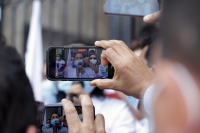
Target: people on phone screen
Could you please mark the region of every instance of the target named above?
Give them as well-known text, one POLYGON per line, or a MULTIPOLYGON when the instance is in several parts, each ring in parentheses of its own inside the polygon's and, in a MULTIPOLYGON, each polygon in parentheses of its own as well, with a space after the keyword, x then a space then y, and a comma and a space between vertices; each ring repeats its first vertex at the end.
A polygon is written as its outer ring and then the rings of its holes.
POLYGON ((59 54, 57 54, 56 59, 56 77, 60 77, 60 78, 64 77, 65 72, 64 68, 65 70, 65 65, 66 65, 64 60, 61 59, 61 55, 59 54))
POLYGON ((70 63, 68 67, 67 68, 67 75, 66 73, 65 78, 92 78, 96 77, 96 72, 98 72, 98 68, 91 62, 90 61, 88 57, 85 57, 83 53, 76 53, 74 59, 74 60, 71 64, 70 66, 70 63))
POLYGON ((43 132, 46 133, 68 133, 67 125, 65 125, 62 123, 64 119, 62 118, 63 116, 58 115, 60 114, 54 113, 53 113, 50 118, 50 122, 49 120, 47 124, 46 122, 46 127, 44 127, 43 132))

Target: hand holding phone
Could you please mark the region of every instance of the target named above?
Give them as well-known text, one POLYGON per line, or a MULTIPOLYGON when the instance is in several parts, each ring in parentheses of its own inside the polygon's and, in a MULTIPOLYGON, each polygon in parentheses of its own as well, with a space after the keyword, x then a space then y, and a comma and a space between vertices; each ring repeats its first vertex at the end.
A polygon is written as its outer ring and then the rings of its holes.
POLYGON ((124 42, 116 40, 111 40, 109 41, 99 41, 95 42, 95 45, 107 49, 103 52, 102 57, 102 62, 104 66, 108 64, 109 62, 112 63, 112 64, 116 71, 115 71, 113 79, 99 80, 94 80, 89 83, 93 86, 96 86, 103 89, 107 88, 117 90, 129 95, 133 96, 137 98, 140 98, 140 96, 152 83, 154 77, 152 72, 151 71, 138 56, 137 57, 124 42))
POLYGON ((80 97, 82 108, 82 116, 78 115, 74 106, 70 101, 66 99, 62 100, 62 105, 65 111, 66 117, 68 124, 68 131, 71 132, 79 132, 96 133, 105 132, 105 123, 103 115, 99 114, 95 116, 95 120, 94 117, 94 110, 92 101, 88 95, 80 95, 80 97), (82 118, 82 121, 79 119, 82 118))

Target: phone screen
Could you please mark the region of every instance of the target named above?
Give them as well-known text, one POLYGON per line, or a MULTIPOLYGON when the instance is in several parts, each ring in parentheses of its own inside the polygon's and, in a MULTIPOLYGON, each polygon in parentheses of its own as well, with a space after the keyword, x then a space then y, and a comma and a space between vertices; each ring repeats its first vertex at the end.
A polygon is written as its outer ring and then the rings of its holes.
POLYGON ((105 0, 105 3, 104 12, 108 14, 126 15, 135 16, 145 16, 145 15, 153 13, 159 10, 159 0, 105 0))
MULTIPOLYGON (((38 117, 38 129, 39 133, 54 133, 61 132, 68 133, 68 124, 66 120, 66 116, 63 107, 59 104, 55 105, 46 105, 44 109, 40 111, 39 110, 38 117)), ((74 105, 77 111, 77 113, 79 117, 80 121, 84 120, 83 119, 82 114, 82 106, 80 105, 74 105)))
POLYGON ((101 65, 101 54, 103 50, 102 48, 94 47, 74 47, 70 48, 58 47, 50 47, 47 51, 47 78, 51 80, 88 80, 97 79, 108 78, 112 78, 114 73, 114 69, 111 64, 110 64, 106 66, 101 65))

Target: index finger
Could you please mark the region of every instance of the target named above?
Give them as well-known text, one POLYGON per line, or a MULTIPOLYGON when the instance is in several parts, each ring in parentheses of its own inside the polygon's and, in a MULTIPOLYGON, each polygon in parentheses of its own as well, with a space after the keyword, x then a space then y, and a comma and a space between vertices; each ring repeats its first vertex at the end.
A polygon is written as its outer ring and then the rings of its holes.
POLYGON ((101 47, 105 49, 109 49, 110 48, 114 49, 117 53, 125 53, 126 51, 124 49, 126 45, 123 41, 117 40, 104 40, 100 41, 96 41, 95 44, 96 46, 101 47))
POLYGON ((159 21, 161 13, 161 9, 160 11, 158 11, 154 13, 146 15, 143 19, 144 22, 149 23, 154 23, 159 21))
POLYGON ((92 125, 94 125, 94 110, 92 101, 88 95, 82 95, 84 94, 80 95, 81 103, 82 107, 83 119, 83 123, 87 124, 91 126, 92 125))
POLYGON ((78 127, 81 123, 76 110, 74 106, 71 101, 67 100, 68 99, 63 99, 61 102, 64 109, 68 125, 70 131, 76 131, 78 127))

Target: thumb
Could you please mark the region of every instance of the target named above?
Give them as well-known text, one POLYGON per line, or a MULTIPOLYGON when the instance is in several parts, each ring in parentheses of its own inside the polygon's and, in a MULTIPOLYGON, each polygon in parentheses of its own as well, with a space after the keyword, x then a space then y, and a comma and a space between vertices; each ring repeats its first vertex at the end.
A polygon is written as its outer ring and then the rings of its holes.
POLYGON ((97 79, 90 82, 91 87, 92 86, 96 86, 101 89, 113 89, 115 84, 114 85, 114 80, 110 79, 97 79))

